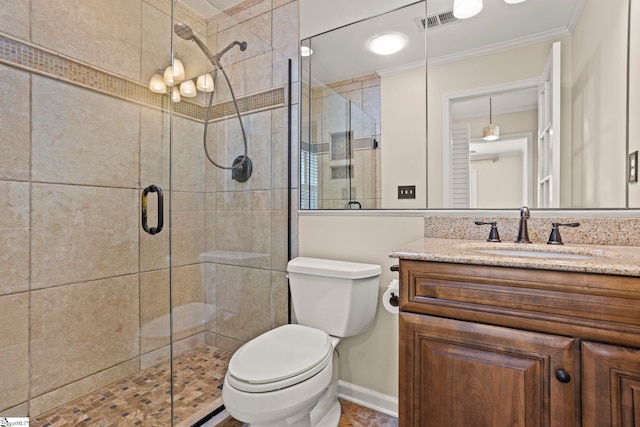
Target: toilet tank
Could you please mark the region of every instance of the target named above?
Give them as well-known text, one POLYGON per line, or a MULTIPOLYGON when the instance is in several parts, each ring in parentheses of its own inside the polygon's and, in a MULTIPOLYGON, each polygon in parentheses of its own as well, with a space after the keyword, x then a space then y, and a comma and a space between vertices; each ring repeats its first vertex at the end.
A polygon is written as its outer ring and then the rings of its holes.
POLYGON ((287 266, 293 310, 299 324, 320 329, 334 337, 349 337, 365 331, 372 324, 376 311, 381 267, 377 265, 324 259, 300 257, 291 260, 287 266))

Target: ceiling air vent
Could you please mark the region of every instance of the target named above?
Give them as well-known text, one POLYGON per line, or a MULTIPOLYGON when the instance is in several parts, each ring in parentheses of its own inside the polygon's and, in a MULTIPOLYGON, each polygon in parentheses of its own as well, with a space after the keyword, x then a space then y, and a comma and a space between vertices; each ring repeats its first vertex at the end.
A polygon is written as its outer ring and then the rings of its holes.
POLYGON ((459 20, 453 15, 453 10, 448 11, 436 14, 426 17, 420 17, 414 18, 415 25, 417 25, 420 32, 424 32, 425 28, 431 29, 440 27, 444 25, 453 23, 459 20))

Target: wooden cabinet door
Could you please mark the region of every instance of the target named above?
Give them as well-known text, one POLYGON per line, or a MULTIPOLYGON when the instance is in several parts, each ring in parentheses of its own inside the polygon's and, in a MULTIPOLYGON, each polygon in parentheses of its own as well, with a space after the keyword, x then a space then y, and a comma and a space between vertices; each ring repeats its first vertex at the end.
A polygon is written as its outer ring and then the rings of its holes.
POLYGON ((400 313, 400 362, 399 427, 562 427, 575 426, 575 406, 576 386, 574 366, 574 339, 409 313, 400 313), (572 379, 564 383, 557 380, 555 376, 558 370, 566 371, 572 379))
POLYGON ((640 427, 640 350, 588 342, 582 342, 582 351, 583 374, 582 381, 582 414, 584 427, 640 427))

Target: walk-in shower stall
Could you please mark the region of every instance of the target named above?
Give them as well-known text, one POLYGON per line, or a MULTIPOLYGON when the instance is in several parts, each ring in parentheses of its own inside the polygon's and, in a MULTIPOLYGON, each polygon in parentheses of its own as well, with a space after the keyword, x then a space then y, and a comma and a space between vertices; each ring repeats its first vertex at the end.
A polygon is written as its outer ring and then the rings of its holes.
POLYGON ((191 426, 221 406, 221 386, 229 355, 244 342, 288 321, 286 266, 289 255, 289 183, 292 104, 291 87, 297 65, 297 1, 245 1, 221 12, 205 0, 58 0, 3 0, 0 10, 0 308, 0 417, 29 417, 31 426, 97 425, 191 426))

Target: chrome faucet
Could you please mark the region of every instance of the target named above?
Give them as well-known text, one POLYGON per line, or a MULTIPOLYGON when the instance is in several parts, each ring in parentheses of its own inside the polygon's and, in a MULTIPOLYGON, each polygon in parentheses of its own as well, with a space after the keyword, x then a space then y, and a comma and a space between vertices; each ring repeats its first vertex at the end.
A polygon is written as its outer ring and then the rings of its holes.
POLYGON ((524 206, 520 208, 520 220, 518 236, 516 242, 519 243, 532 243, 529 239, 528 232, 528 226, 527 222, 530 217, 530 212, 528 206, 524 206))

